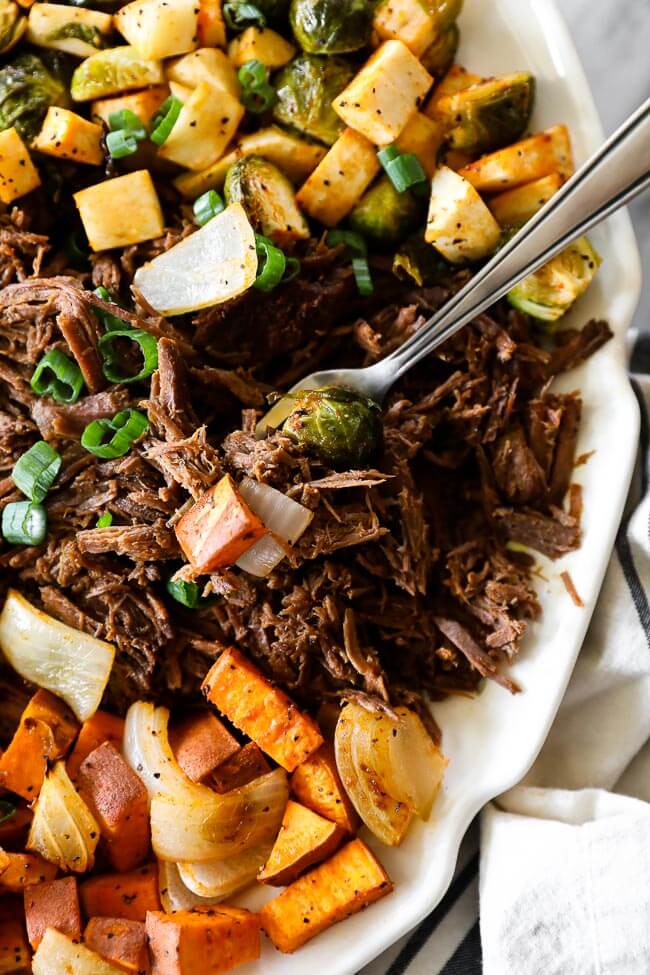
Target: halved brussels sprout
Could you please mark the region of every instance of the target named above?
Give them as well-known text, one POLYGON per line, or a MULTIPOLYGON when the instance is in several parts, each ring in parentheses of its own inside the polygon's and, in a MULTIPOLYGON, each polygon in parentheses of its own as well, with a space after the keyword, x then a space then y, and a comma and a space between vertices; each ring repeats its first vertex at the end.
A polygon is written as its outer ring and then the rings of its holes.
POLYGON ((463 0, 421 0, 424 6, 434 19, 438 31, 442 32, 449 28, 458 18, 463 8, 463 0))
POLYGON ((372 26, 372 8, 369 0, 347 0, 346 4, 338 0, 292 0, 290 11, 291 26, 298 42, 305 51, 316 54, 340 54, 359 50, 369 43, 372 26))
POLYGON ((12 0, 1 0, 0 5, 0 54, 5 54, 15 46, 24 34, 27 27, 27 18, 20 16, 20 7, 12 0))
POLYGON ((345 127, 343 122, 334 111, 331 103, 350 82, 355 71, 345 60, 335 57, 320 57, 312 55, 299 55, 275 77, 277 99, 273 114, 275 120, 328 145, 333 145, 345 127))
POLYGON ((66 87, 62 77, 64 61, 59 55, 51 55, 40 57, 30 53, 22 53, 0 69, 0 131, 14 127, 25 141, 31 140, 38 131, 49 107, 53 105, 66 106, 68 102, 66 87))
POLYGON ((400 280, 406 281, 411 280, 419 286, 433 286, 449 275, 449 265, 436 250, 426 243, 420 234, 415 234, 402 243, 393 258, 392 271, 400 280))
POLYGON ((420 217, 423 213, 421 202, 409 190, 399 194, 385 174, 367 191, 351 212, 349 219, 350 226, 356 231, 364 236, 380 242, 394 243, 404 238, 417 224, 420 217))
POLYGON ((345 388, 337 387, 325 387, 315 390, 298 391, 295 395, 295 406, 281 429, 306 450, 317 455, 328 465, 334 468, 351 469, 361 467, 372 459, 377 452, 381 441, 381 407, 374 401, 345 388))
POLYGON ((241 203, 254 229, 272 240, 280 242, 299 238, 304 239, 309 237, 309 228, 304 217, 297 207, 293 186, 286 176, 275 166, 260 156, 251 155, 240 159, 228 170, 224 190, 227 203, 241 203))
POLYGON ((161 61, 142 58, 132 46, 123 46, 98 52, 83 60, 74 71, 70 88, 73 101, 87 101, 126 91, 164 83, 164 76, 161 61))
POLYGON ((490 79, 445 97, 439 102, 437 110, 447 120, 450 127, 448 141, 451 148, 475 153, 493 151, 508 145, 520 138, 527 128, 534 102, 535 84, 533 76, 525 71, 511 75, 490 79))
MULTIPOLYGON (((243 30, 251 25, 262 26, 260 22, 249 15, 250 0, 229 0, 224 5, 224 10, 229 26, 234 25, 233 29, 243 30)), ((285 18, 289 5, 289 0, 254 0, 253 6, 261 15, 266 24, 277 24, 285 18)))
POLYGON ((578 297, 586 291, 594 277, 602 260, 585 236, 575 242, 537 271, 527 276, 508 293, 508 300, 513 307, 535 318, 545 322, 555 322, 566 313, 578 297))
POLYGON ((458 49, 460 38, 460 33, 457 25, 455 23, 438 35, 435 41, 429 46, 420 59, 423 66, 435 79, 440 79, 446 74, 452 63, 458 49))

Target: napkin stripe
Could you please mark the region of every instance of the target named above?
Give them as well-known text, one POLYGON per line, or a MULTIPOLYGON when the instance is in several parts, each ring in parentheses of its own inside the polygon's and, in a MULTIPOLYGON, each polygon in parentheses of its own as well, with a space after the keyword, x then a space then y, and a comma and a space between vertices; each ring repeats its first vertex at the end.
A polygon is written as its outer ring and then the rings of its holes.
POLYGON ((479 922, 478 919, 452 956, 439 975, 481 975, 482 969, 482 954, 480 936, 479 922))

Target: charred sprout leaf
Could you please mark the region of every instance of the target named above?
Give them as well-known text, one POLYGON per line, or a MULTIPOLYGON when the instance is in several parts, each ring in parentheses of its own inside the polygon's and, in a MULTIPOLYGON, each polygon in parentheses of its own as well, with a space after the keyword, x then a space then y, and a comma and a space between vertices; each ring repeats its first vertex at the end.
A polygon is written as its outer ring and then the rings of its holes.
POLYGON ((534 77, 525 71, 517 74, 487 80, 444 98, 440 103, 440 110, 447 118, 451 127, 448 137, 449 144, 452 148, 472 152, 487 152, 504 147, 518 140, 526 130, 533 107, 535 88, 534 77))
POLYGON ((402 280, 411 280, 419 286, 432 286, 440 282, 443 277, 449 274, 449 266, 436 251, 419 236, 413 236, 402 244, 394 256, 392 270, 395 275, 402 280))
POLYGON ((48 40, 53 41, 71 38, 78 39, 98 49, 104 48, 106 42, 106 38, 97 27, 92 26, 73 21, 62 26, 48 35, 48 40))
POLYGON ((331 103, 347 85, 354 75, 354 68, 342 58, 300 55, 287 65, 275 78, 277 98, 273 113, 276 121, 328 145, 333 145, 343 130, 344 124, 333 109, 331 103))
POLYGON ((545 322, 555 322, 565 314, 577 298, 587 290, 601 263, 601 259, 586 237, 582 237, 537 271, 527 276, 508 293, 508 300, 513 307, 535 318, 545 322))
POLYGON ((295 37, 302 48, 307 52, 315 54, 340 54, 359 50, 368 44, 372 26, 372 8, 368 0, 347 0, 346 4, 338 0, 291 0, 290 19, 295 37))
POLYGON ((398 193, 388 177, 384 175, 370 188, 353 209, 349 218, 350 226, 359 233, 378 242, 394 243, 404 238, 417 224, 423 213, 421 202, 409 191, 398 193))
POLYGON ((435 79, 440 79, 446 74, 454 59, 459 45, 460 33, 457 26, 454 22, 451 26, 438 35, 436 39, 424 53, 421 58, 421 63, 435 79))
POLYGON ((289 5, 289 0, 251 0, 230 0, 224 6, 224 15, 230 28, 234 30, 243 30, 250 26, 257 26, 276 25, 282 22, 286 16, 289 5), (251 8, 256 8, 256 15, 251 8))
POLYGON ((11 0, 1 0, 0 5, 0 54, 5 54, 15 46, 24 34, 27 26, 27 18, 20 16, 20 9, 16 3, 11 0))
POLYGON ((4 130, 15 126, 22 138, 29 142, 37 133, 48 108, 52 105, 67 105, 67 96, 66 87, 58 69, 62 59, 41 57, 31 53, 22 53, 0 69, 0 129, 4 130))
POLYGON ((241 203, 254 229, 273 240, 298 237, 305 238, 309 236, 309 228, 296 203, 293 186, 284 174, 273 164, 259 156, 247 156, 235 163, 228 171, 224 189, 227 204, 241 203))
POLYGON ((369 462, 378 451, 381 440, 381 407, 374 401, 350 390, 338 387, 325 387, 316 390, 300 391, 295 394, 295 406, 281 429, 307 451, 315 454, 331 467, 345 469, 360 467, 369 462))

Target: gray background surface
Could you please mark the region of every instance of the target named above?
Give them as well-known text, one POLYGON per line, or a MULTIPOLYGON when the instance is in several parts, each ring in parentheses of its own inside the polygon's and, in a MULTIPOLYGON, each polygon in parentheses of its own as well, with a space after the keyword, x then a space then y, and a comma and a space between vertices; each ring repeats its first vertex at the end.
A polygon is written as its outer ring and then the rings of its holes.
MULTIPOLYGON (((559 0, 559 5, 568 23, 588 77, 606 134, 610 134, 631 112, 650 96, 650 0, 559 0)), ((644 274, 643 291, 635 322, 638 329, 650 330, 650 191, 635 201, 630 209, 642 258, 644 274)))

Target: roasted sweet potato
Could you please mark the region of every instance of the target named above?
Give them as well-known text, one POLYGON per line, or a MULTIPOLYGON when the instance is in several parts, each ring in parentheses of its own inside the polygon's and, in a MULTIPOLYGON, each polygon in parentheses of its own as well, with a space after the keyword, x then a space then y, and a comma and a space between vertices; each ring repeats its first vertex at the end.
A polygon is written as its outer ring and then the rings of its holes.
POLYGON ((158 871, 157 864, 149 864, 127 873, 112 873, 93 877, 81 883, 79 890, 81 902, 85 914, 88 918, 99 916, 124 919, 144 922, 147 911, 159 911, 161 907, 158 889, 158 871))
POLYGON ((206 696, 237 728, 246 734, 280 765, 291 772, 324 742, 315 720, 301 713, 285 693, 272 685, 262 673, 235 648, 230 648, 221 655, 204 680, 203 689, 206 696))
POLYGON ((222 723, 210 711, 196 713, 171 726, 169 737, 171 747, 179 764, 188 777, 196 782, 201 782, 219 766, 240 750, 239 744, 222 723))
POLYGON ((14 814, 0 824, 0 849, 7 850, 23 849, 32 818, 32 811, 26 806, 18 806, 14 814))
POLYGON ((209 910, 198 912, 180 911, 170 915, 159 912, 149 912, 146 921, 146 930, 153 962, 153 975, 215 975, 228 972, 238 965, 258 959, 260 952, 259 917, 245 910, 219 905, 209 910))
POLYGON ((289 800, 284 815, 280 830, 268 860, 258 876, 259 880, 274 886, 284 886, 290 884, 310 867, 321 862, 331 856, 345 837, 346 832, 343 828, 312 811, 299 803, 289 800))
POLYGON ((151 970, 144 923, 117 918, 93 917, 87 925, 84 934, 84 942, 86 946, 108 961, 127 971, 145 975, 151 970))
POLYGON ((31 956, 23 925, 17 920, 5 920, 0 922, 0 975, 18 975, 18 973, 28 973, 31 969, 31 956))
POLYGON ((130 871, 146 859, 150 848, 150 835, 147 791, 140 779, 111 742, 104 742, 83 761, 77 775, 77 789, 99 824, 110 862, 119 871, 130 871))
POLYGON ((327 742, 295 770, 290 781, 293 794, 306 806, 350 832, 355 832, 360 823, 358 815, 346 793, 337 770, 333 746, 327 742))
POLYGON ((270 771, 271 767, 257 744, 250 742, 241 748, 229 759, 218 767, 210 777, 208 783, 217 793, 224 793, 242 787, 270 771))
POLYGON ((36 950, 48 928, 53 928, 77 940, 81 937, 81 917, 76 877, 67 877, 31 886, 25 890, 24 899, 25 916, 28 936, 32 948, 36 950))
POLYGON ((355 913, 392 891, 393 886, 383 868, 365 844, 360 839, 355 839, 342 848, 330 859, 296 881, 263 907, 260 913, 261 926, 275 946, 284 953, 291 953, 321 932, 341 920, 355 913))
POLYGON ((0 858, 0 892, 22 893, 25 888, 54 879, 57 872, 57 866, 46 861, 37 854, 23 853, 8 853, 0 858))
POLYGON ((29 702, 21 717, 20 723, 8 748, 0 758, 0 786, 5 788, 31 801, 37 798, 43 782, 48 762, 63 756, 76 736, 79 726, 72 712, 58 697, 40 688, 29 702))
POLYGON ((123 719, 104 711, 98 710, 93 716, 83 723, 76 742, 67 762, 67 771, 70 778, 74 781, 82 763, 88 755, 104 742, 110 742, 120 751, 124 728, 123 719))

